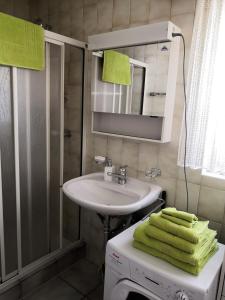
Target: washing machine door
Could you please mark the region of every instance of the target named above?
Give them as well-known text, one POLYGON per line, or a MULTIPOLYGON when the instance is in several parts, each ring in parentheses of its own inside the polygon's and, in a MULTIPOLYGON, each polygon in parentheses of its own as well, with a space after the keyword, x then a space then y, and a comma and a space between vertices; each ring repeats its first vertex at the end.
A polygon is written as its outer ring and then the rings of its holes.
POLYGON ((129 280, 125 279, 123 280, 122 280, 116 284, 112 291, 110 300, 163 300, 141 286, 129 280))

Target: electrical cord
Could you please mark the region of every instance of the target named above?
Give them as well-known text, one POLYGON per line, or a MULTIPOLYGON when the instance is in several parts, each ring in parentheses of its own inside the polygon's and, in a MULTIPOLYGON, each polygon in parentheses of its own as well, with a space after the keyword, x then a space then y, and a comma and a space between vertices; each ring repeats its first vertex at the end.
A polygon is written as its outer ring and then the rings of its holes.
POLYGON ((172 36, 175 37, 181 37, 183 42, 183 80, 184 98, 184 114, 185 132, 185 136, 184 155, 184 168, 183 166, 185 180, 186 194, 186 203, 187 213, 189 210, 189 195, 187 177, 186 163, 187 151, 187 136, 188 132, 187 127, 187 102, 186 85, 185 70, 186 52, 186 48, 184 36, 180 33, 172 33, 172 36))

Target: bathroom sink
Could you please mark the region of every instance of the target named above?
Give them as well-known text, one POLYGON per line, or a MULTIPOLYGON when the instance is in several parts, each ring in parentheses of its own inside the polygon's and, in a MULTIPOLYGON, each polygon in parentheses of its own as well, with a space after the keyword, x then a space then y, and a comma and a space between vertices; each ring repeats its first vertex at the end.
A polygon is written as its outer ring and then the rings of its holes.
POLYGON ((79 205, 95 211, 102 214, 109 215, 124 215, 129 214, 147 206, 154 202, 158 197, 161 191, 161 187, 150 183, 143 182, 134 178, 128 177, 127 184, 121 185, 116 182, 105 182, 103 173, 93 173, 91 174, 79 177, 66 182, 63 186, 63 191, 67 197, 79 205))

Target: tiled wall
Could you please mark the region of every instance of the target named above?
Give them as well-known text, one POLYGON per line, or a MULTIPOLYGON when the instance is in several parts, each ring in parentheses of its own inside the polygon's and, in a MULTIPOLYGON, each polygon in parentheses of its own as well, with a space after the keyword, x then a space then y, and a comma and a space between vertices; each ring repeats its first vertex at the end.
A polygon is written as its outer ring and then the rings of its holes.
MULTIPOLYGON (((87 35, 103 32, 166 20, 170 20, 180 27, 185 37, 188 57, 190 50, 195 10, 195 0, 75 0, 49 0, 48 4, 44 1, 38 1, 40 5, 33 10, 33 15, 40 16, 52 25, 54 31, 82 40, 87 40, 87 35)), ((94 155, 107 155, 113 160, 114 164, 129 164, 129 175, 145 180, 144 173, 146 168, 159 167, 163 174, 157 181, 168 193, 168 205, 175 206, 179 209, 185 208, 185 187, 183 171, 177 167, 177 156, 183 108, 182 63, 180 59, 174 116, 172 139, 171 143, 160 145, 152 143, 141 143, 119 138, 104 137, 90 134, 90 96, 85 108, 87 132, 87 153, 86 160, 87 172, 98 170, 93 160, 94 155)), ((225 219, 224 215, 225 205, 225 181, 201 175, 199 171, 189 171, 188 176, 190 199, 190 210, 203 218, 210 219, 210 225, 218 230, 221 240, 225 242, 225 219)), ((102 249, 102 242, 100 238, 96 239, 101 233, 102 226, 95 213, 84 210, 82 218, 82 232, 89 245, 88 250, 89 258, 99 262, 99 254, 102 249)), ((90 95, 90 75, 89 77, 88 94, 90 95)))
POLYGON ((30 14, 29 7, 29 0, 23 0, 19 1, 15 0, 0 0, 0 11, 5 13, 13 15, 17 17, 25 19, 29 19, 29 12, 30 14))

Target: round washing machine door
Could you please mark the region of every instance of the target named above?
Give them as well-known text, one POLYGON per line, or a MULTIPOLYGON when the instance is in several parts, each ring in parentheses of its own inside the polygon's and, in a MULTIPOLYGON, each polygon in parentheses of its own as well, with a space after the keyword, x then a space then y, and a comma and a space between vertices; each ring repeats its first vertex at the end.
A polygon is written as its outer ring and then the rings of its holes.
POLYGON ((113 289, 111 295, 110 300, 163 300, 141 286, 129 280, 125 279, 117 283, 113 289))

